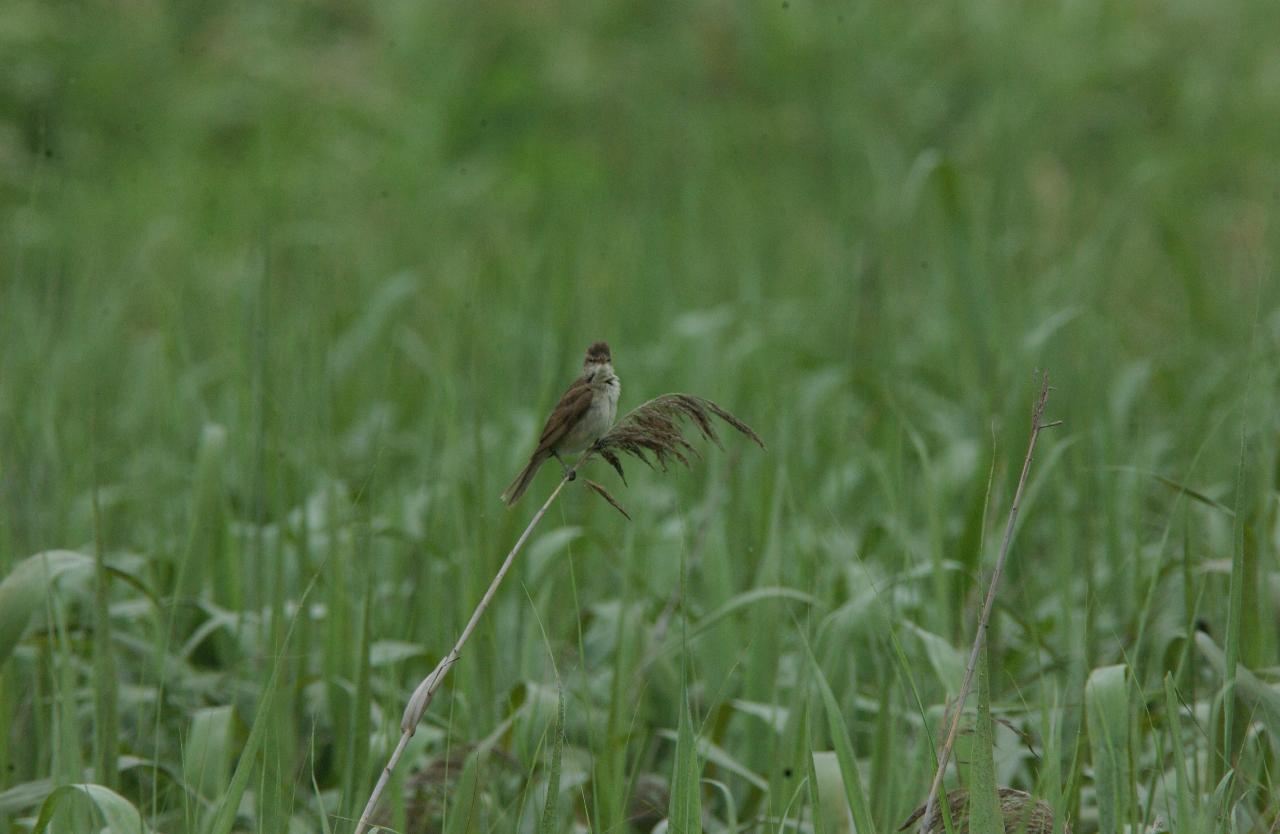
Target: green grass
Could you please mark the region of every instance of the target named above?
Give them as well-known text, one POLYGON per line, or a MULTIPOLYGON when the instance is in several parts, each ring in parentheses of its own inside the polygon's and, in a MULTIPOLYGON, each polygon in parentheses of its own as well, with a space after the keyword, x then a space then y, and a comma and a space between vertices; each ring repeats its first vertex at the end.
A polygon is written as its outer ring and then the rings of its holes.
MULTIPOLYGON (((701 830, 850 832, 846 794, 879 832, 892 831, 926 795, 944 700, 955 691, 1024 450, 1037 367, 1053 374, 1049 418, 1066 422, 1042 437, 989 638, 995 780, 1042 795, 1082 833, 1106 815, 1172 832, 1267 831, 1277 818, 1278 545, 1280 295, 1276 281, 1280 67, 1270 2, 733 4, 145 3, 128 8, 10 0, 0 16, 0 578, 0 831, 80 831, 137 818, 159 832, 349 831, 394 740, 405 698, 452 642, 553 475, 544 472, 514 512, 497 501, 590 340, 611 341, 627 408, 668 390, 711 397, 761 432, 767 453, 731 436, 691 471, 593 470, 635 518, 629 522, 585 489, 568 489, 516 567, 415 737, 385 818, 398 830, 647 832, 672 809, 701 809, 701 830)), ((976 752, 967 733, 957 749, 962 777, 976 752)))

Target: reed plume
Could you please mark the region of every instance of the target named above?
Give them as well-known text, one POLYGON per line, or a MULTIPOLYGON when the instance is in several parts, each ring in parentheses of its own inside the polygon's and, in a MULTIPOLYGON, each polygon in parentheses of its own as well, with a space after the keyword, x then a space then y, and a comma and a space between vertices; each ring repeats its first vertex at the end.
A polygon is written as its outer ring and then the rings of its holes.
MULTIPOLYGON (((762 448, 766 448, 764 442, 750 426, 714 402, 699 396, 681 393, 668 393, 650 400, 625 415, 587 451, 579 465, 593 454, 597 454, 614 468, 625 485, 626 479, 619 453, 633 456, 652 468, 666 472, 670 462, 677 461, 687 467, 702 456, 684 433, 691 425, 698 435, 723 448, 712 417, 718 418, 762 448)), ((590 487, 621 512, 630 518, 614 498, 599 484, 588 482, 590 487)))

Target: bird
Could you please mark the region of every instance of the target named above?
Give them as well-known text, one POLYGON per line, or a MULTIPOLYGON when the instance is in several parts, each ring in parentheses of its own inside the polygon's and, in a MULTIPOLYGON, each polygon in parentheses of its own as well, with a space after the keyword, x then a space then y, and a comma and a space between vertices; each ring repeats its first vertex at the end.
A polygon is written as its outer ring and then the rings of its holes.
MULTIPOLYGON (((1001 813, 1006 834, 1051 834, 1053 830, 1053 815, 1049 805, 1025 792, 1001 786, 998 791, 1001 813)), ((968 791, 958 787, 947 794, 949 813, 957 834, 969 834, 968 791)), ((935 808, 924 830, 930 834, 942 834, 944 827, 940 806, 935 808)), ((898 831, 905 831, 918 822, 925 812, 925 805, 916 809, 898 831)), ((1064 830, 1069 833, 1071 829, 1069 825, 1064 830)))
POLYGON ((546 421, 535 449, 526 465, 501 495, 502 501, 510 508, 520 499, 543 463, 555 456, 571 480, 574 474, 561 455, 583 452, 593 444, 614 424, 620 392, 620 383, 613 369, 610 347, 605 341, 596 341, 588 347, 584 358, 582 374, 564 393, 546 421))

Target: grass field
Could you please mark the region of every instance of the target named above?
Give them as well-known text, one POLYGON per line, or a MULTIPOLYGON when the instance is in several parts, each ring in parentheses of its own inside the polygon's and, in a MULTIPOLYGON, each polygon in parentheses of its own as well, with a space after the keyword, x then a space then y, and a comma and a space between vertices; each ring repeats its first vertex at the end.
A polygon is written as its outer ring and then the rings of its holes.
POLYGON ((600 461, 588 466, 633 516, 631 523, 575 482, 551 508, 430 710, 393 782, 381 823, 400 832, 852 832, 893 832, 927 793, 946 700, 956 694, 1023 457, 1039 368, 1053 377, 1048 418, 1065 422, 1041 436, 989 634, 991 733, 971 697, 948 785, 996 782, 1036 793, 1077 831, 1274 832, 1280 824, 1280 296, 1274 279, 1280 236, 1280 47, 1270 0, 1229 2, 649 3, 193 3, 76 4, 7 0, 0 20, 0 831, 350 832, 395 739, 407 695, 452 644, 506 552, 557 479, 548 466, 514 511, 497 500, 592 340, 611 342, 625 410, 667 390, 706 395, 751 424, 769 445, 764 452, 728 431, 691 469, 659 473, 628 461, 626 486, 600 461))

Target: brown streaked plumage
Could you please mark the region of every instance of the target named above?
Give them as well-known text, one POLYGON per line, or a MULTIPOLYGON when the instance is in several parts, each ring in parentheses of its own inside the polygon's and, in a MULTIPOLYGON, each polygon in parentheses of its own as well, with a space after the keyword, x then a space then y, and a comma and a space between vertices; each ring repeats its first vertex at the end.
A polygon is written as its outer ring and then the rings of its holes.
POLYGON ((586 351, 582 374, 564 393, 544 425, 538 443, 527 464, 502 494, 502 499, 507 506, 514 505, 525 492, 539 468, 549 458, 583 451, 608 430, 615 417, 620 385, 613 371, 609 346, 604 342, 595 342, 586 351))
MULTIPOLYGON (((1053 812, 1046 803, 1020 790, 1004 787, 997 789, 1006 834, 1053 834, 1053 812)), ((968 800, 969 791, 958 787, 947 794, 948 809, 956 834, 969 834, 968 800)), ((940 807, 936 807, 924 830, 930 834, 943 834, 944 826, 940 807)), ((918 807, 898 830, 906 831, 918 822, 925 813, 924 805, 918 807)), ((1063 830, 1069 834, 1071 830, 1068 824, 1063 830)))

